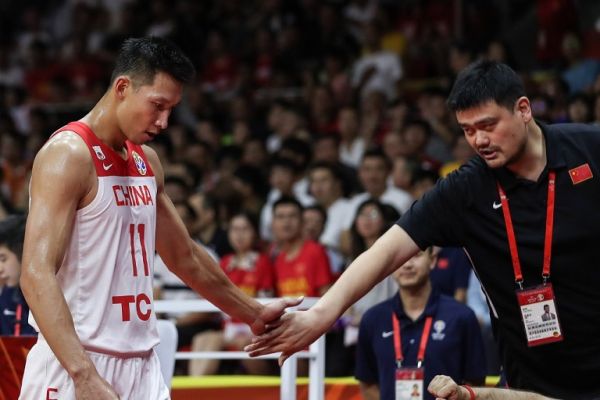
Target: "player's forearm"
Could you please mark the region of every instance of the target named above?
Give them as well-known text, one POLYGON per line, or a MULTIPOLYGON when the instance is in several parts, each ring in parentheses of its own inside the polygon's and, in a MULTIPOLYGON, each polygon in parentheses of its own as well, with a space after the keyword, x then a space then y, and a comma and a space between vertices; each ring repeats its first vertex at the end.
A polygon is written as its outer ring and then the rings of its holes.
POLYGON ((183 268, 176 272, 186 284, 196 291, 227 314, 239 319, 250 324, 255 320, 263 306, 253 298, 247 295, 231 282, 212 258, 202 249, 198 245, 194 244, 192 255, 188 260, 188 264, 183 268))
POLYGON ((28 268, 24 268, 20 283, 24 295, 41 333, 61 364, 73 379, 86 374, 95 369, 76 334, 71 314, 54 274, 49 273, 27 272, 28 268))
POLYGON ((475 392, 477 400, 550 400, 550 398, 544 396, 536 393, 514 390, 503 389, 499 388, 473 388, 474 393, 475 392))

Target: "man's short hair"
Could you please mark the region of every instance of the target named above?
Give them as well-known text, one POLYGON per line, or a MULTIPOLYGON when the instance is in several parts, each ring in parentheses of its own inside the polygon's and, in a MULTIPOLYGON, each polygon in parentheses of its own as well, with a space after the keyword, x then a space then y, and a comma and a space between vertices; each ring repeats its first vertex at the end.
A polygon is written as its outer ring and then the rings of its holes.
POLYGON ((325 225, 327 221, 327 214, 326 210, 320 205, 318 204, 314 204, 304 208, 304 211, 314 211, 318 213, 321 217, 323 221, 323 225, 325 225))
POLYGON ((390 161, 387 157, 383 151, 381 147, 374 147, 364 152, 361 162, 361 165, 366 159, 371 158, 377 158, 381 159, 384 163, 387 170, 390 170, 392 166, 390 161))
POLYGON ((291 205, 296 207, 299 211, 301 213, 303 212, 304 208, 300 202, 294 197, 290 196, 283 196, 273 203, 273 209, 272 207, 273 213, 274 213, 279 206, 286 205, 291 205))
POLYGON ((111 77, 112 84, 118 76, 125 75, 129 75, 135 85, 142 85, 151 84, 154 80, 155 75, 159 72, 164 72, 168 74, 177 81, 183 83, 190 83, 194 78, 196 72, 192 63, 182 50, 173 43, 166 39, 157 37, 145 37, 141 38, 130 38, 124 41, 119 51, 111 77))
POLYGON ((448 108, 453 112, 466 110, 493 101, 502 106, 512 111, 515 103, 517 99, 525 95, 525 91, 521 78, 508 65, 492 61, 484 60, 480 60, 470 65, 459 74, 453 86, 448 98, 447 103, 448 108))
POLYGON ((309 174, 318 169, 324 169, 328 171, 336 181, 343 183, 344 178, 341 170, 339 166, 326 161, 317 161, 310 164, 309 169, 309 174))
POLYGON ((0 222, 0 246, 6 246, 9 250, 15 254, 19 261, 21 261, 25 231, 26 221, 25 216, 19 215, 10 215, 0 222))

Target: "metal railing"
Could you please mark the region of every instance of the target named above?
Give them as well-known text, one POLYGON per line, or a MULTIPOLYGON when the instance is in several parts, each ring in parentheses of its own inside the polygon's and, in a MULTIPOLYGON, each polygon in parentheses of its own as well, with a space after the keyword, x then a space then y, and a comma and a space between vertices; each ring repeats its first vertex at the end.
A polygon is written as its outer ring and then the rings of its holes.
MULTIPOLYGON (((309 400, 324 400, 325 350, 325 336, 323 335, 310 345, 308 351, 302 351, 295 354, 288 359, 281 368, 280 400, 296 400, 297 359, 304 358, 309 359, 309 400)), ((184 312, 219 312, 220 310, 207 300, 155 300, 154 305, 155 313, 184 312)), ((176 352, 175 359, 179 360, 202 359, 246 359, 250 358, 246 352, 240 351, 201 351, 199 352, 176 352)), ((299 306, 290 308, 287 310, 306 309, 315 304, 318 298, 305 298, 299 306)), ((277 353, 256 358, 263 359, 277 359, 281 353, 277 353)), ((267 303, 277 299, 256 299, 262 303, 267 303)))

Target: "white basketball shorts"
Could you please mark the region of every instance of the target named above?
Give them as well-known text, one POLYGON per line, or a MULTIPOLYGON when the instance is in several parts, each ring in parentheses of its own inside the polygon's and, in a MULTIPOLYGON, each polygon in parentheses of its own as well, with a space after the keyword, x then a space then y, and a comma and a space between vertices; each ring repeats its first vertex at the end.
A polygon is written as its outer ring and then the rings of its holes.
MULTIPOLYGON (((146 355, 126 358, 88 351, 89 356, 99 373, 114 389, 122 400, 170 400, 169 390, 164 383, 158 358, 153 350, 146 355)), ((45 340, 39 340, 28 353, 19 400, 75 400, 75 392, 72 380, 57 359, 45 340)))

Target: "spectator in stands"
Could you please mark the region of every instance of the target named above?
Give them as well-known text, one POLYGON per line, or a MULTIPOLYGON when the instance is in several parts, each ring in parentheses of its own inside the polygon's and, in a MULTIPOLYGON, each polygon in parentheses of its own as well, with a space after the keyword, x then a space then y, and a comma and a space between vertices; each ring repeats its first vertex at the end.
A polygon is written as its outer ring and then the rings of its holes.
POLYGON ((346 225, 345 219, 349 213, 349 202, 344 195, 343 179, 341 175, 341 171, 332 164, 324 162, 316 162, 309 169, 310 194, 314 197, 317 203, 327 211, 327 221, 319 242, 328 247, 338 250, 340 247, 340 236, 346 225))
POLYGON ((561 76, 567 83, 571 94, 580 93, 580 92, 589 93, 595 81, 600 74, 600 61, 598 60, 583 57, 580 38, 575 34, 571 32, 563 36, 562 45, 562 52, 567 65, 561 76))
POLYGON ((202 243, 221 257, 231 251, 226 232, 220 227, 219 210, 216 198, 210 194, 202 193, 197 193, 192 195, 189 199, 190 204, 195 211, 197 216, 192 233, 193 237, 197 238, 202 243))
POLYGON ((296 180, 296 165, 292 160, 274 155, 271 160, 269 171, 269 183, 271 188, 267 196, 266 201, 260 213, 260 234, 261 238, 268 241, 272 241, 272 233, 271 229, 272 219, 272 209, 274 202, 283 196, 299 198, 302 205, 306 200, 301 197, 297 196, 294 190, 294 184, 296 180))
POLYGON ((569 98, 567 106, 567 116, 569 122, 580 123, 588 123, 592 121, 592 112, 588 96, 582 93, 573 95, 569 98))
POLYGON ((235 169, 232 179, 232 184, 234 189, 238 194, 241 201, 240 209, 244 210, 256 215, 259 215, 264 204, 267 191, 267 186, 262 171, 258 168, 250 166, 240 165, 235 169))
MULTIPOLYGON (((303 237, 307 240, 318 242, 324 231, 325 226, 327 222, 327 213, 323 207, 317 204, 313 204, 304 208, 302 215, 303 237)), ((330 264, 332 275, 335 279, 341 274, 345 264, 344 259, 339 251, 328 246, 325 246, 330 264)))
POLYGON ((383 93, 386 100, 392 102, 398 95, 398 86, 403 74, 402 67, 399 55, 382 49, 381 44, 381 28, 375 20, 365 24, 363 29, 364 39, 365 55, 357 60, 353 65, 352 80, 352 85, 359 98, 364 98, 372 92, 378 92, 383 93))
MULTIPOLYGON (((423 119, 414 118, 407 121, 402 132, 402 136, 404 140, 404 155, 410 159, 415 161, 424 167, 429 169, 438 170, 441 165, 441 160, 434 158, 427 152, 432 136, 431 126, 423 119)), ((438 147, 443 149, 445 146, 438 137, 438 147)), ((442 154, 438 154, 434 156, 439 156, 442 154)))
MULTIPOLYGON (((228 225, 228 238, 234 251, 226 255, 221 259, 220 264, 229 279, 247 294, 253 297, 272 297, 274 293, 274 279, 272 267, 267 256, 259 251, 258 225, 255 217, 248 213, 243 212, 233 216, 228 225)), ((250 342, 252 335, 246 324, 236 320, 226 319, 223 330, 208 331, 194 336, 191 351, 206 351, 228 349, 239 351, 250 342)), ((219 360, 191 360, 189 372, 192 376, 215 374, 219 367, 219 360)), ((255 375, 263 375, 269 372, 269 364, 262 360, 242 360, 241 364, 247 373, 255 375)))
POLYGON ((377 199, 383 203, 391 205, 400 213, 405 212, 410 206, 413 200, 410 194, 403 190, 395 187, 391 187, 387 185, 388 176, 391 169, 391 163, 380 149, 374 149, 366 152, 364 155, 359 168, 359 179, 365 191, 354 196, 350 199, 351 204, 346 226, 349 228, 357 213, 356 211, 360 205, 366 200, 370 198, 377 199))
POLYGON ((357 168, 363 156, 364 151, 367 147, 367 143, 365 139, 359 135, 359 116, 356 108, 349 106, 344 106, 338 113, 338 127, 340 138, 340 161, 351 167, 357 168))
POLYGON ((314 139, 313 146, 313 162, 323 162, 334 165, 341 175, 342 178, 343 190, 345 196, 355 193, 359 190, 359 183, 356 174, 356 169, 340 161, 340 139, 338 135, 332 134, 320 134, 314 139))
MULTIPOLYGON (((428 275, 435 265, 435 251, 430 247, 413 256, 392 274, 399 287, 398 295, 367 310, 361 321, 357 349, 357 363, 355 376, 359 380, 364 400, 391 400, 402 398, 398 396, 417 383, 422 393, 436 375, 441 374, 449 375, 457 382, 481 385, 485 380, 485 361, 480 330, 474 312, 465 306, 433 289, 428 275), (423 375, 415 377, 405 373, 420 370, 423 375)), ((422 398, 434 400, 434 396, 426 392, 422 398)))
POLYGON ((23 210, 27 208, 27 192, 28 194, 27 181, 31 168, 31 161, 25 157, 25 138, 16 134, 11 134, 7 132, 3 132, 0 139, 0 168, 2 171, 2 181, 0 187, 5 197, 10 199, 11 203, 18 208, 23 210))
POLYGON ((12 215, 0 221, 0 335, 11 335, 15 336, 28 335, 37 335, 35 329, 28 324, 29 308, 24 298, 19 285, 19 281, 21 269, 21 257, 23 246, 25 227, 25 217, 18 215, 12 215))
MULTIPOLYGON (((352 260, 364 251, 372 246, 379 236, 385 232, 399 217, 399 213, 391 205, 386 205, 375 199, 368 199, 359 206, 356 216, 349 231, 346 231, 342 239, 342 254, 346 256, 347 260, 352 260)), ((391 297, 398 290, 397 285, 392 277, 387 277, 376 285, 360 299, 354 303, 347 313, 351 321, 346 331, 346 341, 348 345, 355 344, 358 332, 357 328, 365 311, 371 307, 391 297)))
POLYGON ((273 262, 276 282, 275 283, 277 297, 310 296, 322 296, 332 283, 331 270, 326 252, 323 246, 311 240, 304 239, 302 235, 302 215, 303 207, 295 198, 283 197, 274 203, 273 210, 273 221, 272 225, 274 238, 279 247, 278 252, 273 262))
POLYGON ((392 170, 388 180, 388 185, 395 187, 404 191, 410 193, 412 180, 414 173, 419 166, 417 162, 409 159, 405 156, 398 156, 392 160, 392 170))

